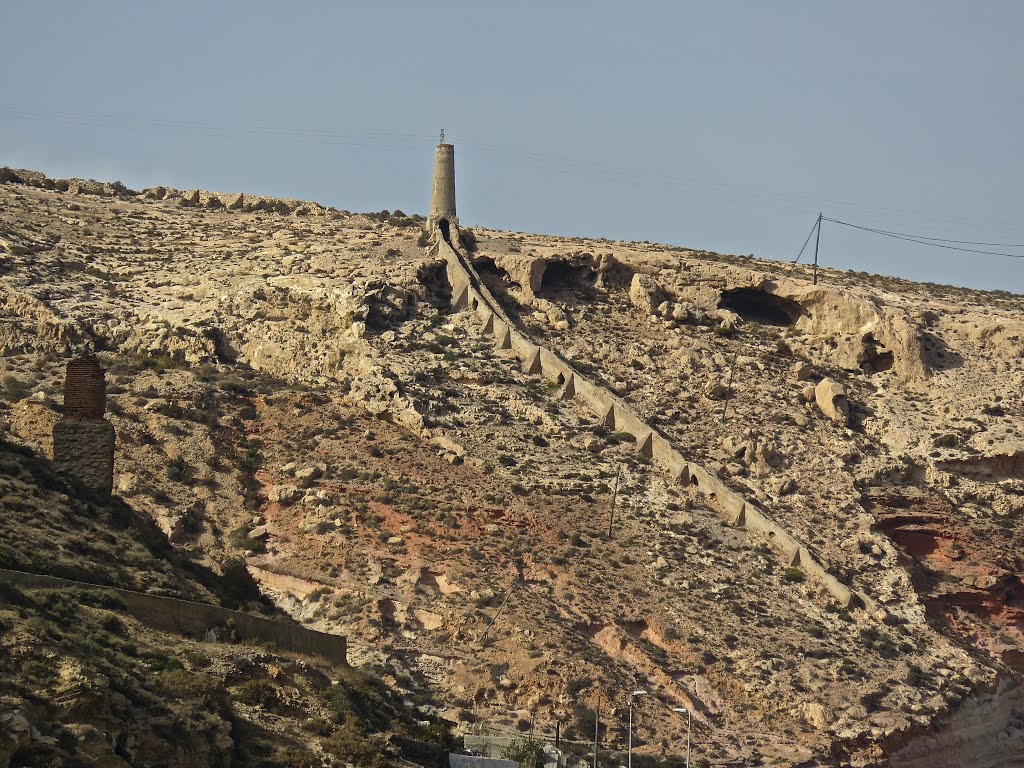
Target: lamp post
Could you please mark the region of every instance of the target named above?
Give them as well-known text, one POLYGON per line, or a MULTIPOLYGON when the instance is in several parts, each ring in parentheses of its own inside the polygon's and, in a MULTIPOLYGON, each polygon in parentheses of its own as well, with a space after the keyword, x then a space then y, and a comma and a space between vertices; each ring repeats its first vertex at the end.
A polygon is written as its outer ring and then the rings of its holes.
POLYGON ((628 734, 627 757, 627 768, 632 768, 632 764, 631 760, 632 754, 632 733, 633 707, 635 699, 639 696, 647 695, 647 692, 643 690, 637 690, 632 692, 629 702, 628 734))
POLYGON ((691 727, 691 713, 686 707, 677 707, 672 710, 678 713, 685 713, 687 716, 687 739, 686 760, 685 764, 686 768, 690 768, 690 749, 691 727))

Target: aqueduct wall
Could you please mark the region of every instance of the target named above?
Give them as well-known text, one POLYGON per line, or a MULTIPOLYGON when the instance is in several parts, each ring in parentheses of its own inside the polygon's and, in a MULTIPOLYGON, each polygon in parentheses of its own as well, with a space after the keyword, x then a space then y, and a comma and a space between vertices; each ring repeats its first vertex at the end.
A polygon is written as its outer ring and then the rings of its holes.
POLYGON ((141 622, 158 630, 173 632, 203 639, 209 630, 230 624, 239 639, 261 641, 273 645, 275 649, 319 657, 329 663, 347 666, 347 646, 345 637, 311 630, 296 624, 288 624, 236 611, 219 606, 48 576, 4 569, 0 569, 0 580, 20 587, 52 589, 64 592, 76 589, 103 591, 115 594, 128 612, 141 622))
POLYGON ((772 547, 779 552, 785 565, 798 566, 845 608, 856 601, 865 602, 826 570, 803 545, 755 505, 728 487, 716 476, 698 464, 689 461, 659 432, 647 423, 621 399, 599 384, 583 376, 554 351, 538 346, 516 328, 469 262, 435 229, 433 235, 441 256, 445 259, 455 308, 473 311, 480 318, 484 330, 494 336, 498 348, 512 349, 522 361, 525 373, 538 374, 562 385, 559 397, 576 399, 584 404, 608 427, 631 434, 636 440, 637 450, 666 472, 677 485, 694 485, 717 513, 729 523, 766 537, 772 547))

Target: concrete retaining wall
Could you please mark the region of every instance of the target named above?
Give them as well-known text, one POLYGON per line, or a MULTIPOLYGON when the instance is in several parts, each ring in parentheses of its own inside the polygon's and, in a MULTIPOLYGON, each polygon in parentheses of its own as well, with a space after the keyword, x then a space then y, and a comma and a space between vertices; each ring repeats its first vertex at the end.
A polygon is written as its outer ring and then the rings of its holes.
POLYGON ((240 639, 266 642, 279 650, 315 656, 334 664, 347 666, 346 637, 318 632, 300 626, 259 617, 213 605, 58 578, 50 576, 0 569, 0 581, 28 588, 41 588, 65 591, 74 590, 106 591, 117 595, 129 613, 143 623, 158 630, 178 633, 201 639, 212 629, 224 626, 231 622, 236 636, 240 639))
POLYGON ((622 400, 600 385, 584 377, 554 351, 536 345, 516 329, 469 262, 435 231, 440 255, 447 261, 447 273, 453 289, 452 293, 457 308, 471 308, 481 319, 484 329, 494 335, 498 348, 511 348, 523 360, 525 371, 563 382, 563 397, 572 397, 584 404, 608 427, 631 434, 636 440, 637 450, 650 458, 677 483, 695 485, 698 491, 707 498, 711 507, 728 522, 765 537, 787 566, 799 565, 809 577, 821 584, 830 595, 845 607, 851 606, 857 596, 816 561, 809 551, 778 524, 700 465, 687 461, 660 432, 648 424, 622 400))

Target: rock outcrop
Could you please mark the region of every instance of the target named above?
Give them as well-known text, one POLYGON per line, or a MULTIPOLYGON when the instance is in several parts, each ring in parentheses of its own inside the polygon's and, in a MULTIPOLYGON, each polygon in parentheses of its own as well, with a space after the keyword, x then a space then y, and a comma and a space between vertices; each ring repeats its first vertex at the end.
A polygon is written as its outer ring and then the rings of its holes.
POLYGON ((843 426, 847 426, 849 422, 849 407, 845 387, 831 378, 825 378, 815 386, 814 391, 815 399, 819 408, 824 415, 833 421, 843 426))

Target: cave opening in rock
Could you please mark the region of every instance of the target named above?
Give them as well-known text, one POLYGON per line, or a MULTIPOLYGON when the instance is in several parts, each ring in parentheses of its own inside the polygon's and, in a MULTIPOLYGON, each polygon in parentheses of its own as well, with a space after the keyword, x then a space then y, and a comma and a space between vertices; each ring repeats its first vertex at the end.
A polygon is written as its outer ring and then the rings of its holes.
POLYGON ((595 286, 597 276, 593 268, 587 265, 576 266, 566 261, 558 260, 549 262, 542 275, 541 281, 540 292, 548 294, 571 290, 589 289, 595 286))
POLYGON ((449 223, 447 219, 440 219, 438 222, 438 226, 441 231, 442 236, 445 241, 451 244, 450 235, 450 227, 449 223))
POLYGON ((419 269, 417 276, 420 283, 426 290, 426 302, 437 309, 448 308, 452 297, 452 287, 447 275, 447 265, 443 261, 425 265, 419 269))
POLYGON ((723 291, 718 304, 718 308, 731 310, 748 322, 777 326, 792 326, 805 312, 803 307, 795 301, 755 288, 737 288, 723 291))
POLYGON ((514 283, 517 285, 508 271, 500 267, 496 264, 495 260, 489 257, 484 257, 472 261, 477 272, 486 285, 493 290, 496 284, 507 286, 514 283))
POLYGON ((861 364, 862 370, 867 374, 882 372, 886 371, 892 368, 894 361, 894 357, 893 352, 886 349, 876 340, 872 334, 868 334, 864 339, 864 358, 861 364))

